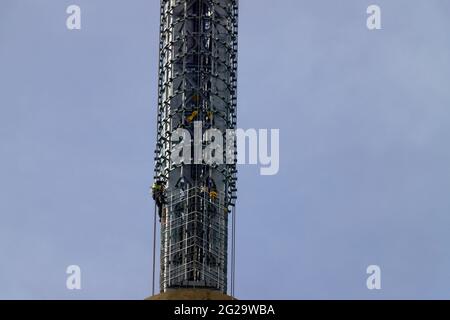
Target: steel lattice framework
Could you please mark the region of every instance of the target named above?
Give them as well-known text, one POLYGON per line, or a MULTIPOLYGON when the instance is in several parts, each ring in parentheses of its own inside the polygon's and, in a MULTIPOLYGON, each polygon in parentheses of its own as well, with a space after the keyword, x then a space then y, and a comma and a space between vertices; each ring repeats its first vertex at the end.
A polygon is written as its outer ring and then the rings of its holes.
POLYGON ((160 284, 162 292, 179 287, 202 287, 216 289, 226 293, 227 289, 228 241, 228 217, 236 198, 236 163, 215 165, 199 164, 176 164, 171 161, 171 152, 176 141, 172 141, 172 133, 178 128, 184 128, 194 136, 194 121, 201 121, 203 131, 214 127, 224 133, 228 129, 236 129, 238 0, 161 0, 160 49, 159 72, 159 92, 157 126, 157 143, 155 161, 155 181, 163 186, 164 200, 160 205, 161 233, 161 261, 160 284))

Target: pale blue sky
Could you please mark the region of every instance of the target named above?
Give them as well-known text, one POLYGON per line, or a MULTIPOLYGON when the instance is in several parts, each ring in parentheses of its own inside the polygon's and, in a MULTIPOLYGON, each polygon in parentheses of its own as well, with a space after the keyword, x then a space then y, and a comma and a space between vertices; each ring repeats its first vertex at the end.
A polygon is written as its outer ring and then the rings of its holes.
MULTIPOLYGON (((280 173, 274 177, 260 176, 256 166, 241 166, 239 176, 236 295, 242 299, 357 298, 361 299, 398 298, 450 298, 450 37, 450 3, 446 0, 413 1, 407 0, 326 0, 240 0, 239 77, 239 127, 244 128, 279 128, 281 137, 280 173), (382 30, 371 32, 366 29, 366 7, 374 2, 382 7, 382 30), (369 291, 366 287, 366 266, 376 264, 382 268, 382 291, 369 291)), ((142 299, 151 293, 151 248, 153 203, 147 192, 152 180, 156 105, 159 0, 112 0, 0 0, 0 299, 51 299, 142 299), (78 4, 82 9, 82 31, 68 31, 65 26, 67 5, 78 4), (82 291, 67 291, 65 268, 74 263, 82 268, 82 291)))

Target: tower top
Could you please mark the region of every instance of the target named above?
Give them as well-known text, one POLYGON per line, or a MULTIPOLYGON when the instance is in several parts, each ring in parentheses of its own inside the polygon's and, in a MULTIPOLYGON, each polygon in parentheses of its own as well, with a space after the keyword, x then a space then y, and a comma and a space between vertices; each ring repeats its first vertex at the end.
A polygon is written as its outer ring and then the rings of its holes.
POLYGON ((157 141, 155 155, 155 179, 152 191, 161 224, 160 265, 160 289, 163 297, 172 296, 182 293, 174 290, 183 288, 184 294, 205 295, 227 294, 228 284, 228 270, 231 266, 233 292, 234 264, 228 262, 229 232, 230 227, 229 216, 235 206, 237 173, 235 155, 236 141, 232 140, 232 161, 220 162, 209 162, 203 154, 198 162, 198 150, 207 149, 209 157, 220 158, 225 152, 219 148, 204 148, 213 142, 225 136, 227 131, 236 130, 237 118, 237 48, 238 0, 161 0, 158 109, 157 116, 157 141), (222 134, 215 137, 203 134, 211 129, 222 134))

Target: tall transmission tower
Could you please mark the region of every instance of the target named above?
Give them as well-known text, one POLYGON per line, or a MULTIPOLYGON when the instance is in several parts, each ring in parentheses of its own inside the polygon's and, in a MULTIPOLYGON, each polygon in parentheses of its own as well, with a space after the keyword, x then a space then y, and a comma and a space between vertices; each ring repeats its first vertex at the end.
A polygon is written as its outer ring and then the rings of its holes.
MULTIPOLYGON (((218 129, 225 136, 226 130, 236 130, 238 0, 161 0, 159 79, 157 126, 157 142, 155 154, 155 172, 153 194, 159 219, 161 232, 160 253, 160 288, 161 294, 180 289, 204 289, 226 294, 228 290, 228 270, 231 265, 231 294, 234 294, 234 222, 236 191, 236 161, 210 164, 205 162, 175 163, 172 159, 172 152, 180 140, 173 140, 173 133, 178 129, 186 129, 194 138, 201 123, 201 135, 210 128, 218 129), (229 229, 232 235, 231 264, 228 260, 229 252, 229 229)), ((192 147, 192 159, 196 147, 192 147)), ((233 154, 236 147, 233 142, 233 154)))

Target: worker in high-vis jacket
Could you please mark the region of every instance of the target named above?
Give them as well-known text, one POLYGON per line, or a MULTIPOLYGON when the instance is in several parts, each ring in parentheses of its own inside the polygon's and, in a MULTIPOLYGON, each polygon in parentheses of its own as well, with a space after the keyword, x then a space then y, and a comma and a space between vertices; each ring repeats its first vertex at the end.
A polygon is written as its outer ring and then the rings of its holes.
POLYGON ((162 213, 162 206, 164 203, 164 187, 162 183, 158 181, 159 182, 155 182, 152 187, 152 196, 155 201, 158 208, 158 214, 161 219, 162 213))

